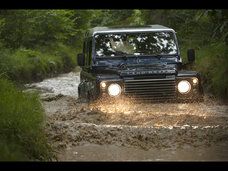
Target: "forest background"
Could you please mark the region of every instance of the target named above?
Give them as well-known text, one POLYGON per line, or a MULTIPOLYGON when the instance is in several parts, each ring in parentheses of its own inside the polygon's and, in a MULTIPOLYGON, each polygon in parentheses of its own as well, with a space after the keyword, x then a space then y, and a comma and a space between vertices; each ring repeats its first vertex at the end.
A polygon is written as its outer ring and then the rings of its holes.
POLYGON ((0 160, 49 160, 51 157, 50 148, 45 137, 44 130, 44 112, 39 102, 37 94, 31 94, 22 92, 23 84, 42 80, 47 77, 51 77, 61 73, 70 72, 77 64, 77 54, 82 52, 83 36, 86 30, 93 27, 102 26, 133 26, 157 24, 163 25, 174 29, 177 33, 177 37, 184 62, 187 62, 187 49, 194 48, 196 55, 196 61, 193 69, 201 74, 202 82, 205 92, 223 100, 228 99, 228 14, 228 10, 224 9, 209 9, 193 10, 187 9, 183 10, 179 9, 161 9, 157 10, 143 9, 77 9, 73 10, 65 9, 22 9, 15 10, 0 10, 0 117, 0 156, 0 160), (30 118, 32 112, 34 117, 30 118))

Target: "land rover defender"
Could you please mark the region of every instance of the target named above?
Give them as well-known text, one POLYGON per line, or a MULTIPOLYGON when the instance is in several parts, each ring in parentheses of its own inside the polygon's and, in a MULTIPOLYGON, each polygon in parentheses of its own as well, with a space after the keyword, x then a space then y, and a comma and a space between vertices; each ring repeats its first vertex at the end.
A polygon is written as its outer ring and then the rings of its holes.
POLYGON ((178 44, 175 32, 173 29, 159 25, 147 25, 149 26, 133 27, 96 27, 87 31, 85 35, 83 47, 83 52, 77 55, 78 64, 82 69, 80 75, 80 83, 78 87, 79 98, 84 98, 93 101, 99 99, 114 99, 124 98, 137 100, 162 101, 185 102, 203 101, 203 90, 201 84, 200 75, 194 71, 186 70, 187 66, 193 65, 195 58, 194 48, 187 51, 188 63, 183 63, 178 44))

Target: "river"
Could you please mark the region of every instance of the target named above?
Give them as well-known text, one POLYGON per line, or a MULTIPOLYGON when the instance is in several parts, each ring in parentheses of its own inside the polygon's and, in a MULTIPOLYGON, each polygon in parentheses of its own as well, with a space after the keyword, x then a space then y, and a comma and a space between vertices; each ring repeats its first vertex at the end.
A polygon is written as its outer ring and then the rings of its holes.
POLYGON ((56 155, 58 161, 228 161, 228 105, 208 95, 205 96, 205 102, 201 103, 175 103, 135 104, 131 102, 118 102, 115 104, 91 104, 83 103, 77 100, 78 96, 77 88, 80 81, 80 68, 76 67, 71 73, 62 74, 53 78, 49 78, 37 83, 27 84, 27 91, 39 91, 41 101, 47 115, 48 135, 54 149, 58 151, 56 155))

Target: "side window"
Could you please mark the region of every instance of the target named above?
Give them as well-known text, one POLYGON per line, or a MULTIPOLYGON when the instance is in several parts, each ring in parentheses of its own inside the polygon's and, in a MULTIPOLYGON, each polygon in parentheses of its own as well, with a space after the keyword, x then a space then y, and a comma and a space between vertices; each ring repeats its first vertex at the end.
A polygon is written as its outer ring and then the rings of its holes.
POLYGON ((89 42, 87 38, 86 43, 86 51, 85 55, 86 57, 86 61, 85 62, 87 67, 89 64, 89 42))
POLYGON ((86 46, 85 51, 86 61, 85 61, 87 66, 90 66, 91 62, 92 52, 92 39, 87 39, 86 42, 86 46))
POLYGON ((92 39, 86 39, 84 42, 83 48, 83 52, 85 55, 85 64, 86 66, 90 66, 91 62, 92 54, 92 39))
POLYGON ((89 54, 88 53, 89 59, 89 63, 87 64, 91 65, 91 62, 92 58, 91 60, 92 56, 92 39, 89 40, 88 48, 89 54))
POLYGON ((86 56, 87 51, 86 53, 87 49, 87 45, 86 40, 84 40, 83 47, 83 52, 85 55, 85 65, 87 65, 86 58, 87 54, 86 56))
POLYGON ((85 54, 86 45, 86 41, 84 41, 83 46, 83 53, 85 54))

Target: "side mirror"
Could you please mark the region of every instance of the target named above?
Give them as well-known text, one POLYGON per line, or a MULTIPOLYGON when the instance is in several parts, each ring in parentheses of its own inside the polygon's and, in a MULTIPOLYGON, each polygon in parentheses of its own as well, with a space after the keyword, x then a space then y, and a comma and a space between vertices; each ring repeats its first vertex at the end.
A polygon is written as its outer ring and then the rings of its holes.
POLYGON ((79 55, 78 53, 77 60, 79 66, 84 66, 85 64, 85 57, 84 53, 80 53, 79 55))
POLYGON ((192 63, 195 61, 195 50, 193 49, 188 49, 187 53, 187 57, 189 62, 192 63))

